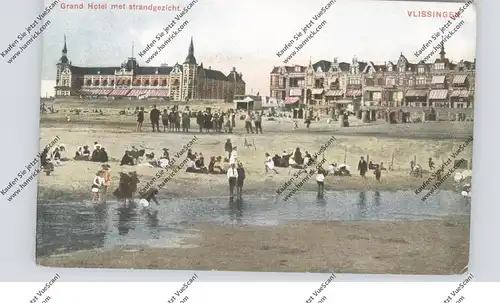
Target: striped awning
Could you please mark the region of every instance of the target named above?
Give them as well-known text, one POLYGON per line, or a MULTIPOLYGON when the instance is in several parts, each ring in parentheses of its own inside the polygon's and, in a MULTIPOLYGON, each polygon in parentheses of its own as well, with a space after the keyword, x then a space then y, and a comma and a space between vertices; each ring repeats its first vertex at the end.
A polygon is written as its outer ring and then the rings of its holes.
POLYGON ((406 97, 426 97, 428 92, 425 90, 408 90, 405 96, 406 97))
POLYGON ((148 94, 146 95, 149 97, 168 97, 169 95, 168 90, 163 90, 159 89, 157 90, 149 90, 148 94))
POLYGON ((429 99, 438 100, 442 100, 447 98, 448 94, 448 90, 444 90, 442 89, 440 90, 431 90, 430 94, 429 95, 429 99))
POLYGON ((297 97, 287 97, 286 99, 285 97, 284 104, 291 104, 295 103, 299 101, 299 98, 297 97))
POLYGON ((115 89, 109 94, 112 96, 125 96, 129 93, 130 89, 115 89))
POLYGON ((127 95, 127 96, 132 97, 137 97, 143 95, 147 95, 147 94, 149 91, 150 90, 135 89, 131 90, 127 95))
POLYGON ((444 84, 445 82, 445 76, 433 76, 432 79, 432 84, 444 84))
POLYGON ((101 89, 94 91, 93 94, 101 96, 105 96, 109 95, 112 91, 112 89, 101 89))
POLYGON ((362 91, 360 90, 349 90, 346 92, 346 96, 351 97, 355 97, 360 96, 362 95, 362 91))
POLYGON ((455 90, 451 93, 450 97, 463 98, 468 98, 470 96, 470 92, 467 90, 455 90))
POLYGON ((341 90, 328 90, 325 95, 325 96, 332 97, 336 97, 341 96, 343 95, 343 91, 341 90))
POLYGON ((325 89, 312 89, 311 93, 314 95, 316 95, 323 94, 324 90, 325 89))
POLYGON ((301 96, 302 94, 302 89, 298 88, 291 88, 289 94, 291 96, 301 96))
POLYGON ((453 79, 453 84, 464 84, 467 78, 467 75, 455 75, 453 79))

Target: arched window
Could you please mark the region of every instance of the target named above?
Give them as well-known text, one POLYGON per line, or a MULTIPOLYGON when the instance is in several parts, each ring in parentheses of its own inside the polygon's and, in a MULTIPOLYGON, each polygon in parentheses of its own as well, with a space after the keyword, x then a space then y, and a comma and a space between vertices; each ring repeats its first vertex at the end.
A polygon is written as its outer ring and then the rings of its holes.
POLYGON ((108 85, 108 81, 107 80, 103 80, 103 86, 107 86, 108 85))
POLYGON ((144 84, 145 86, 149 86, 150 85, 150 81, 149 80, 145 80, 144 84))
POLYGON ((115 82, 116 81, 112 80, 111 79, 110 86, 114 86, 115 82))
POLYGON ((154 80, 153 82, 153 86, 158 86, 158 80, 154 80))
POLYGON ((175 80, 174 81, 173 86, 179 86, 180 84, 180 83, 178 79, 177 79, 175 80))
POLYGON ((86 82, 86 85, 90 86, 92 83, 92 82, 89 78, 86 82))
POLYGON ((126 81, 126 85, 129 86, 131 84, 131 80, 130 79, 126 81))
POLYGON ((161 82, 161 86, 166 86, 167 84, 167 80, 162 80, 161 82))
POLYGON ((94 83, 95 86, 99 86, 100 82, 99 80, 95 80, 94 83))

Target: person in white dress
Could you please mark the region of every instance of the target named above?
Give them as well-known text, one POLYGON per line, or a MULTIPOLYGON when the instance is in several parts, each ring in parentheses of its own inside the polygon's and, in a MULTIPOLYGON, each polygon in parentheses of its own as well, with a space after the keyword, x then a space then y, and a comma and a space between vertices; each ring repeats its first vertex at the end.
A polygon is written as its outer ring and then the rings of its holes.
POLYGON ((229 164, 236 164, 237 162, 237 148, 235 147, 233 147, 233 151, 232 149, 229 160, 229 164))
POLYGON ((92 189, 92 201, 95 202, 99 201, 100 200, 100 196, 101 188, 104 186, 105 182, 104 176, 104 172, 103 170, 99 170, 94 177, 93 182, 91 187, 92 189))
POLYGON ((265 154, 266 158, 265 163, 265 167, 266 173, 270 171, 271 170, 278 174, 278 172, 275 168, 273 159, 272 158, 269 153, 267 153, 265 154))

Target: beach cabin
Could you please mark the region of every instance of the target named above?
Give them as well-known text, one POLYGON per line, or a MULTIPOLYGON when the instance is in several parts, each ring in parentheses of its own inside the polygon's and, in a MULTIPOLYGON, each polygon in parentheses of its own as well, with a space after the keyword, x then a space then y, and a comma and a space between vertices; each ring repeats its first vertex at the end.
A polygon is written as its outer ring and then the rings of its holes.
POLYGON ((233 100, 234 106, 235 109, 250 110, 261 110, 262 108, 262 97, 258 95, 235 95, 233 100))

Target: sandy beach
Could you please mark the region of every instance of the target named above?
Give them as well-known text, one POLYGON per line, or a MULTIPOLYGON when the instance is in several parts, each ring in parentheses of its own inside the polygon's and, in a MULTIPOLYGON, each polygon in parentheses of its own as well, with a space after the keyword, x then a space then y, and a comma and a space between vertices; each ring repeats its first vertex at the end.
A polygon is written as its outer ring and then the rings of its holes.
MULTIPOLYGON (((193 152, 202 152, 207 162, 210 156, 223 155, 225 139, 231 139, 234 146, 238 146, 238 158, 244 164, 247 174, 244 188, 246 193, 264 192, 273 193, 292 177, 296 170, 291 168, 278 168, 279 174, 266 173, 264 168, 265 152, 281 154, 283 150, 292 151, 297 147, 312 154, 333 136, 331 134, 270 132, 263 135, 254 135, 190 133, 135 133, 121 129, 71 127, 73 128, 41 128, 41 146, 45 145, 57 135, 62 143, 68 148, 68 157, 72 156, 77 146, 86 145, 91 146, 95 140, 107 149, 110 159, 112 180, 111 191, 117 186, 119 177, 118 172, 136 171, 139 175, 142 184, 148 183, 160 169, 143 166, 119 166, 119 162, 125 150, 133 146, 146 148, 147 152, 161 153, 161 148, 168 147, 172 156, 197 135, 198 141, 192 146, 193 152), (255 146, 245 148, 243 144, 245 138, 255 146)), ((358 189, 383 189, 390 190, 418 188, 429 175, 424 175, 422 179, 409 176, 409 163, 414 157, 425 167, 427 158, 432 157, 437 165, 445 161, 464 140, 421 140, 338 135, 335 142, 327 149, 324 155, 328 163, 332 162, 343 163, 345 157, 354 175, 353 177, 327 177, 325 185, 327 190, 358 189), (387 167, 392 163, 392 154, 394 154, 393 171, 384 171, 381 182, 376 182, 372 174, 366 180, 357 175, 356 169, 360 156, 368 157, 376 163, 384 162, 387 167)), ((99 163, 80 161, 63 162, 50 176, 39 175, 39 200, 75 200, 88 199, 93 176, 100 167, 99 163)), ((162 190, 161 195, 172 196, 227 196, 227 181, 224 175, 193 174, 180 171, 162 190)), ((300 190, 316 190, 315 180, 311 178, 300 190)), ((470 162, 472 144, 459 155, 470 162)), ((451 179, 442 184, 441 188, 455 188, 451 179)))
POLYGON ((193 244, 197 247, 175 248, 123 247, 108 250, 100 249, 38 258, 37 263, 42 266, 57 267, 128 268, 149 269, 189 269, 231 271, 292 272, 320 272, 390 274, 457 274, 468 264, 469 222, 468 218, 456 217, 443 220, 404 221, 402 222, 339 222, 292 222, 271 228, 267 227, 202 225, 196 224, 187 227, 199 230, 200 236, 189 240, 186 244, 193 244))

